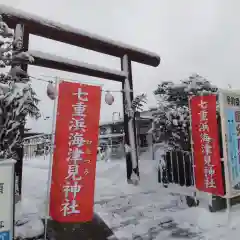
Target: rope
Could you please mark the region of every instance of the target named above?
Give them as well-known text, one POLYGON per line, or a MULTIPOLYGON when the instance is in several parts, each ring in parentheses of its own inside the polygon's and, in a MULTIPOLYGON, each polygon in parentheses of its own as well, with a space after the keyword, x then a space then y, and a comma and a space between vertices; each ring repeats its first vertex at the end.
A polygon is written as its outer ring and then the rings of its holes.
MULTIPOLYGON (((63 77, 55 76, 43 75, 39 75, 40 77, 37 77, 28 75, 31 78, 29 79, 33 79, 35 80, 44 82, 48 83, 52 83, 53 85, 54 81, 54 80, 58 78, 59 79, 63 79, 72 81, 76 82, 80 82, 78 80, 74 79, 67 78, 63 77), (53 80, 48 80, 41 78, 42 77, 49 78, 55 79, 53 80)), ((127 91, 121 90, 107 90, 101 89, 101 92, 116 92, 123 93, 127 91)), ((131 92, 133 92, 133 90, 128 91, 131 92)), ((4 72, 7 73, 7 72, 8 71, 4 72)))
MULTIPOLYGON (((48 80, 41 78, 37 77, 29 76, 30 78, 36 80, 49 83, 53 83, 55 81, 49 80, 48 80)), ((56 79, 56 78, 60 79, 64 79, 72 81, 77 81, 73 79, 68 79, 55 76, 54 78, 54 76, 40 75, 40 76, 56 79)), ((122 90, 107 90, 101 89, 101 92, 118 92, 122 93, 126 91, 122 90)), ((133 90, 130 90, 130 92, 133 92, 133 90)))

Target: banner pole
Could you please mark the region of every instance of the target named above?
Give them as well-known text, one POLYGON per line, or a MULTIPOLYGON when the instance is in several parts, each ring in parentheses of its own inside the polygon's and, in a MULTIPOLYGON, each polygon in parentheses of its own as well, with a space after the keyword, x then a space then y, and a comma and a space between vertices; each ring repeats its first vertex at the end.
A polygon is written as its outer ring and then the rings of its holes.
POLYGON ((232 192, 231 187, 231 181, 228 163, 228 148, 227 143, 228 145, 227 139, 226 132, 226 121, 224 113, 224 98, 222 90, 219 90, 219 108, 220 112, 221 130, 222 139, 223 157, 223 161, 225 181, 225 196, 227 204, 227 210, 226 208, 227 214, 227 220, 229 225, 231 221, 230 217, 231 215, 231 196, 232 192))
POLYGON ((194 144, 192 136, 192 116, 191 107, 190 100, 191 102, 191 97, 192 96, 188 97, 189 114, 190 120, 190 135, 191 149, 192 165, 193 163, 192 167, 193 165, 192 172, 193 176, 192 177, 194 178, 192 178, 194 186, 195 191, 194 191, 193 195, 195 203, 196 206, 197 204, 197 191, 195 179, 195 165, 193 147, 194 144))
POLYGON ((55 82, 55 86, 57 95, 55 99, 54 100, 53 112, 52 117, 52 122, 51 143, 49 157, 49 168, 47 186, 46 205, 46 209, 44 223, 44 240, 47 240, 47 227, 49 215, 49 211, 50 201, 49 202, 50 194, 51 183, 52 171, 53 156, 54 148, 54 144, 55 138, 54 140, 55 134, 55 125, 57 113, 57 109, 58 93, 58 89, 59 81, 58 77, 56 77, 55 82))

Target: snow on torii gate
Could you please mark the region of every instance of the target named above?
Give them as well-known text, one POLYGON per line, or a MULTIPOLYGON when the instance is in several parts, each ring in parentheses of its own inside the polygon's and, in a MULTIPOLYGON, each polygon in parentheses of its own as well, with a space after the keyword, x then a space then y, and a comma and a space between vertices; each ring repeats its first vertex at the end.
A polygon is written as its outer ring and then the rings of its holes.
MULTIPOLYGON (((136 62, 151 66, 156 67, 160 64, 160 58, 157 54, 150 52, 93 34, 74 28, 70 26, 51 21, 29 13, 0 4, 0 14, 2 14, 4 20, 10 28, 16 29, 16 26, 20 27, 23 31, 23 47, 25 51, 28 51, 29 42, 29 35, 31 34, 76 46, 112 56, 119 57, 121 60, 121 71, 105 68, 95 65, 69 59, 37 51, 29 51, 35 60, 32 65, 81 74, 120 82, 122 83, 123 97, 123 107, 129 109, 133 98, 133 91, 132 74, 131 61, 136 62)), ((135 119, 133 118, 124 109, 124 122, 125 142, 129 144, 132 149, 136 149, 136 138, 135 119)), ((136 151, 132 151, 131 155, 127 161, 131 160, 133 164, 133 168, 136 167, 138 171, 138 157, 136 151)), ((129 169, 129 165, 127 163, 127 172, 129 171, 133 172, 133 169, 129 169)), ((22 68, 26 71, 28 66, 23 64, 22 68)))

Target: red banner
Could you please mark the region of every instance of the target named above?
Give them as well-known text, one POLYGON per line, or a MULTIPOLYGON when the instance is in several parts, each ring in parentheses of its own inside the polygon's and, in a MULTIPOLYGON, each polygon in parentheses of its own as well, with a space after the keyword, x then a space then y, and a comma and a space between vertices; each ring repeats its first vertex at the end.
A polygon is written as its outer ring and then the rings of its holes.
POLYGON ((220 155, 219 138, 217 119, 216 106, 216 95, 209 95, 207 96, 195 96, 190 99, 191 116, 192 126, 193 153, 194 157, 195 169, 195 176, 196 188, 201 191, 211 193, 215 195, 222 196, 224 195, 223 179, 220 155))
POLYGON ((53 220, 60 222, 84 222, 91 221, 93 217, 95 177, 98 140, 100 109, 101 97, 101 87, 63 81, 59 84, 58 101, 55 136, 55 145, 53 157, 51 190, 50 193, 50 215, 53 220))

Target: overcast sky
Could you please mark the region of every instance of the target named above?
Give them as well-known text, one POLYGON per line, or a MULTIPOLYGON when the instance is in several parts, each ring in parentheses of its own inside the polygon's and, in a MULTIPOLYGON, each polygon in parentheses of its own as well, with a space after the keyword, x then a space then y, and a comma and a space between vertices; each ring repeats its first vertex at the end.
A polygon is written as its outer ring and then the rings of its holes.
MULTIPOLYGON (((194 73, 198 73, 220 87, 226 88, 229 83, 234 88, 240 88, 240 63, 239 59, 240 53, 240 17, 239 13, 240 1, 236 0, 120 0, 45 0, 38 1, 33 0, 0 0, 1 3, 57 21, 107 37, 155 52, 161 56, 162 61, 159 67, 155 68, 139 64, 133 64, 133 80, 135 94, 145 92, 147 93, 149 106, 156 104, 152 92, 162 80, 171 80, 176 82, 194 73)), ((59 43, 37 37, 31 35, 30 42, 30 49, 38 50, 115 69, 120 69, 120 63, 118 59, 59 43)), ((121 88, 120 84, 108 80, 92 78, 86 76, 35 67, 30 67, 28 72, 31 76, 50 79, 42 76, 43 75, 87 81, 105 85, 102 89, 115 91, 121 88)), ((43 121, 44 117, 52 115, 53 103, 46 97, 46 83, 38 81, 33 81, 33 86, 41 100, 40 106, 43 118, 37 122, 30 120, 27 125, 36 131, 51 131, 51 120, 43 121)), ((122 97, 120 93, 114 93, 115 103, 111 106, 106 105, 102 100, 101 113, 101 121, 108 121, 112 119, 112 112, 117 111, 122 112, 122 97)))

